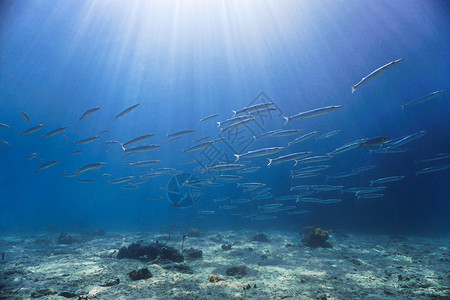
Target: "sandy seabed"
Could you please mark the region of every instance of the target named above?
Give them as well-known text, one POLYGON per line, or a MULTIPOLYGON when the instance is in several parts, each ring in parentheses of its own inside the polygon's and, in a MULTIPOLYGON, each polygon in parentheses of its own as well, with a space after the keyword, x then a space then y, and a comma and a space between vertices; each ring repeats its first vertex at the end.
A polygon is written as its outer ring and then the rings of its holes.
MULTIPOLYGON (((329 240, 333 248, 310 248, 302 244, 299 234, 276 231, 264 232, 268 236, 269 242, 251 241, 258 232, 247 230, 240 231, 207 232, 198 237, 186 237, 183 249, 193 248, 203 250, 203 258, 194 260, 185 260, 182 264, 191 267, 194 274, 187 274, 174 270, 164 269, 164 265, 132 259, 116 259, 119 248, 140 240, 150 243, 158 240, 164 243, 167 235, 149 232, 109 233, 100 237, 84 238, 80 235, 72 234, 78 241, 69 245, 57 244, 57 234, 45 234, 21 236, 15 235, 4 235, 0 237, 0 252, 4 252, 4 259, 0 261, 1 282, 0 299, 66 299, 70 297, 74 299, 450 299, 450 239, 439 239, 391 236, 332 233, 329 240), (154 276, 148 279, 132 281, 127 273, 146 266, 154 276), (227 276, 227 268, 246 266, 247 276, 227 276), (217 282, 209 282, 210 275, 217 275, 221 279, 217 282), (119 283, 111 286, 100 286, 118 279, 119 283), (222 250, 224 244, 232 244, 231 250, 222 250)), ((167 245, 181 250, 181 233, 173 233, 167 245)))

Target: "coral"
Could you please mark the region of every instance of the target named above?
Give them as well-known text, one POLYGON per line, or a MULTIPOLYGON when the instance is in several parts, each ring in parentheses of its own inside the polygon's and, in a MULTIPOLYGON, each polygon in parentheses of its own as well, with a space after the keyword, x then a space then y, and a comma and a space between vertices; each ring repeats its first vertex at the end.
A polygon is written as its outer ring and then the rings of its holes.
POLYGON ((239 278, 244 276, 247 275, 247 271, 245 266, 240 266, 238 267, 232 267, 226 270, 226 274, 230 276, 235 276, 239 278))
POLYGON ((124 247, 120 248, 117 258, 120 259, 126 258, 137 259, 145 261, 152 261, 158 258, 162 260, 166 260, 176 262, 184 262, 184 257, 180 252, 174 248, 168 246, 164 246, 163 244, 157 242, 149 245, 141 245, 141 243, 131 243, 128 247, 124 247))
POLYGON ((305 237, 303 238, 303 242, 308 246, 312 248, 322 247, 323 248, 331 248, 332 246, 331 244, 327 242, 328 237, 329 239, 329 235, 328 231, 324 230, 319 227, 316 228, 306 233, 305 237))
POLYGON ((216 283, 221 280, 223 279, 219 278, 219 276, 215 275, 210 275, 208 280, 210 281, 208 282, 216 283))
POLYGON ((134 281, 138 280, 151 278, 153 276, 149 270, 147 269, 149 268, 141 268, 143 269, 135 270, 131 271, 128 275, 129 275, 130 279, 134 281))
POLYGON ((191 247, 190 249, 187 249, 183 251, 183 256, 184 254, 187 258, 188 259, 192 260, 201 259, 203 254, 203 251, 198 249, 195 249, 191 247))

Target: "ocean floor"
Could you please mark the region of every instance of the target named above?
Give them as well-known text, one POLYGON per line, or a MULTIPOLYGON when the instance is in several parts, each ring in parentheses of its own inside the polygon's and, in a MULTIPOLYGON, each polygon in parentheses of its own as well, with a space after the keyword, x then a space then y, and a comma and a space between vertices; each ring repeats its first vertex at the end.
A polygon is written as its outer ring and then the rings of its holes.
MULTIPOLYGON (((167 240, 168 234, 147 232, 141 233, 71 234, 67 235, 47 234, 24 236, 4 235, 0 237, 0 254, 4 252, 4 258, 0 260, 0 299, 29 299, 33 298, 52 299, 266 299, 450 299, 450 244, 448 239, 437 239, 390 236, 354 235, 332 230, 329 241, 333 248, 311 248, 302 243, 299 233, 290 233, 274 231, 264 232, 269 241, 254 241, 255 231, 244 230, 220 232, 191 232, 184 240, 183 249, 190 249, 191 258, 185 253, 183 263, 175 263, 160 259, 150 260, 146 256, 141 259, 117 258, 120 248, 135 242, 151 244, 156 241, 163 245, 167 240), (146 267, 150 272, 142 272, 147 279, 132 280, 129 273, 146 267)), ((181 251, 182 233, 174 232, 166 245, 181 251)))

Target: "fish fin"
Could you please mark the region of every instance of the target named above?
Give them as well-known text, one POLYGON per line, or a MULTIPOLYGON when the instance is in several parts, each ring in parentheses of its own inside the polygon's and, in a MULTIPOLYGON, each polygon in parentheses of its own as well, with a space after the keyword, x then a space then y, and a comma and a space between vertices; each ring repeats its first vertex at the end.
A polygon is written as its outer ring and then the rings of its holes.
POLYGON ((289 121, 290 123, 290 117, 286 116, 284 116, 282 117, 286 120, 284 124, 285 126, 289 121))
POLYGON ((237 154, 234 154, 234 155, 236 158, 235 162, 236 161, 238 161, 239 160, 241 155, 237 154))
POLYGON ((357 87, 358 86, 353 85, 351 86, 352 90, 352 95, 354 93, 357 87))

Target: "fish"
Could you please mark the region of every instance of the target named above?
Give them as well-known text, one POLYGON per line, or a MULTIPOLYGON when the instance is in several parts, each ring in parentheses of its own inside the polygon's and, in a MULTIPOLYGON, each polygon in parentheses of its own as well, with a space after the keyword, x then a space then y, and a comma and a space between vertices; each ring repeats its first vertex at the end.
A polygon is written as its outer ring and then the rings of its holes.
POLYGON ((10 143, 4 140, 0 140, 0 144, 10 147, 12 145, 10 143))
POLYGON ((243 178, 243 176, 235 175, 222 175, 224 174, 215 176, 216 181, 217 180, 224 181, 235 181, 239 180, 243 178))
POLYGON ((297 165, 297 161, 307 156, 312 154, 314 152, 308 151, 306 152, 302 152, 292 153, 287 155, 281 156, 277 158, 271 159, 270 158, 268 159, 269 161, 267 166, 275 165, 290 161, 296 161, 295 166, 297 165))
POLYGON ((370 186, 372 186, 374 184, 383 184, 388 182, 392 182, 401 180, 405 178, 405 176, 389 176, 391 177, 386 177, 373 180, 370 180, 370 186))
POLYGON ((242 169, 246 167, 245 165, 241 164, 224 163, 220 163, 218 164, 206 167, 207 172, 208 171, 228 171, 242 169))
POLYGON ((203 215, 210 215, 215 213, 214 211, 208 210, 202 210, 198 211, 198 214, 203 215))
POLYGON ((106 165, 108 163, 104 162, 96 162, 98 163, 94 163, 88 164, 84 166, 77 171, 77 173, 81 174, 87 171, 96 170, 97 170, 106 165))
POLYGON ((55 165, 60 162, 57 160, 53 161, 51 161, 46 163, 42 165, 37 168, 36 167, 36 172, 49 168, 55 165))
POLYGON ((343 190, 344 187, 343 186, 329 185, 311 185, 307 188, 310 190, 312 190, 316 192, 326 192, 335 191, 339 191, 343 190))
POLYGON ((441 165, 425 168, 421 170, 415 172, 415 176, 417 176, 423 174, 433 173, 439 171, 445 170, 450 168, 450 164, 445 164, 447 165, 441 165))
POLYGON ((233 116, 235 116, 242 113, 249 113, 253 111, 257 111, 257 110, 265 108, 271 106, 275 104, 274 102, 268 102, 266 103, 262 103, 249 106, 242 108, 244 109, 238 110, 232 110, 233 114, 233 116))
POLYGON ((319 173, 306 173, 292 174, 291 172, 291 177, 293 178, 300 179, 316 177, 322 175, 319 173))
POLYGON ((239 207, 235 205, 225 205, 223 206, 219 206, 219 209, 229 210, 239 207))
POLYGON ((182 150, 184 155, 185 152, 186 153, 195 151, 206 148, 214 143, 213 141, 209 141, 204 143, 198 144, 197 144, 187 149, 182 150))
POLYGON ((273 154, 281 151, 285 149, 285 147, 268 147, 270 148, 265 148, 249 151, 247 153, 243 154, 234 154, 234 155, 236 158, 235 162, 236 161, 240 160, 242 157, 247 158, 257 157, 262 156, 273 154))
POLYGON ((437 97, 447 92, 446 88, 445 90, 439 90, 426 95, 417 99, 411 101, 407 103, 401 105, 401 108, 404 109, 409 106, 415 105, 428 101, 437 97))
POLYGON ((273 112, 271 111, 275 111, 278 109, 274 107, 267 107, 265 108, 260 109, 253 111, 252 111, 248 114, 252 115, 256 115, 268 113, 273 112))
POLYGON ((100 175, 103 177, 111 177, 112 175, 108 173, 104 173, 100 175))
POLYGON ((108 181, 108 184, 111 185, 124 183, 132 180, 136 177, 134 176, 125 176, 127 177, 123 177, 110 181, 108 181))
POLYGON ((123 150, 127 146, 136 143, 141 142, 154 136, 156 134, 152 133, 150 134, 148 134, 134 138, 126 142, 121 144, 123 150))
POLYGON ((309 212, 308 210, 295 210, 297 211, 293 211, 286 213, 289 215, 298 215, 305 214, 309 212))
POLYGON ((380 148, 378 149, 371 149, 370 148, 369 153, 382 154, 388 154, 403 153, 409 151, 409 149, 407 148, 396 148, 392 149, 388 148, 380 148))
POLYGON ((44 124, 40 124, 38 125, 33 127, 20 133, 19 132, 19 136, 21 136, 33 133, 41 129, 45 126, 44 124))
POLYGON ((291 172, 293 175, 298 174, 310 173, 319 172, 324 170, 330 167, 329 165, 315 165, 313 166, 303 167, 299 169, 295 170, 291 170, 291 172))
POLYGON ((35 158, 38 154, 37 153, 33 153, 28 157, 27 156, 26 160, 29 161, 35 158))
POLYGON ((220 115, 217 113, 213 114, 212 114, 205 117, 201 119, 200 118, 200 122, 203 122, 217 117, 218 116, 220 115))
POLYGON ((100 109, 100 107, 96 107, 92 108, 88 110, 84 113, 83 114, 78 120, 78 122, 84 119, 88 116, 92 114, 100 109))
POLYGON ((91 179, 77 179, 77 182, 84 183, 95 183, 95 181, 91 179))
POLYGON ((320 155, 322 156, 317 156, 307 157, 302 159, 297 162, 297 164, 301 164, 314 163, 328 161, 334 158, 333 156, 325 155, 320 155))
POLYGON ((211 136, 204 136, 204 137, 194 140, 193 143, 198 143, 202 141, 208 140, 210 137, 211 136))
POLYGON ((117 115, 115 116, 115 120, 116 119, 130 112, 139 106, 141 104, 137 103, 139 104, 135 104, 127 108, 121 112, 117 115))
POLYGON ((237 170, 237 173, 240 174, 247 174, 257 172, 261 167, 256 166, 254 167, 250 167, 239 170, 237 170))
POLYGON ((396 148, 412 141, 424 136, 426 133, 427 135, 427 130, 422 130, 422 131, 409 135, 392 144, 387 147, 387 149, 391 149, 396 148))
POLYGON ((62 127, 57 129, 56 129, 44 135, 42 135, 42 139, 43 139, 54 136, 64 131, 68 127, 62 127))
POLYGON ((380 191, 386 189, 386 186, 378 186, 376 187, 356 187, 350 188, 343 190, 343 192, 350 193, 355 193, 356 195, 363 194, 372 193, 380 191))
POLYGON ((246 198, 240 198, 238 199, 232 199, 231 201, 232 205, 233 203, 242 204, 251 202, 253 200, 246 198))
POLYGON ((304 130, 298 129, 293 129, 291 130, 280 130, 269 135, 269 138, 281 137, 295 135, 300 133, 304 130))
POLYGON ((352 172, 360 173, 363 172, 371 170, 377 167, 374 165, 370 165, 368 166, 364 166, 353 169, 352 172))
POLYGON ((329 106, 315 109, 299 113, 295 115, 291 116, 284 116, 282 117, 286 120, 285 121, 284 125, 288 124, 289 122, 293 120, 304 119, 321 115, 329 113, 334 111, 343 107, 342 105, 335 105, 333 106, 329 106))
POLYGON ((326 154, 329 156, 333 156, 337 154, 341 154, 343 153, 359 147, 360 141, 354 141, 356 142, 349 143, 340 147, 329 153, 326 154))
POLYGON ((107 133, 108 132, 109 132, 108 128, 107 130, 104 130, 99 133, 98 134, 98 135, 102 135, 107 133))
POLYGON ((174 133, 168 134, 166 136, 167 138, 171 138, 180 137, 185 135, 190 134, 195 132, 195 130, 194 130, 190 129, 192 130, 187 130, 179 131, 174 133))
POLYGON ((323 200, 316 198, 298 198, 297 202, 313 203, 319 203, 323 200))
POLYGON ((146 160, 146 161, 128 162, 129 167, 143 167, 155 165, 161 163, 161 160, 146 160))
POLYGON ((296 195, 283 195, 285 196, 276 197, 276 200, 279 201, 284 201, 297 200, 298 196, 296 195))
POLYGON ((326 139, 334 136, 340 133, 341 130, 333 130, 335 131, 331 131, 321 135, 322 136, 317 137, 316 140, 326 139))
POLYGON ((152 151, 162 146, 160 145, 154 145, 143 144, 145 145, 136 146, 131 148, 125 149, 124 148, 123 155, 131 155, 143 152, 152 151))
POLYGON ((295 144, 306 140, 309 139, 318 134, 318 131, 312 131, 314 132, 310 132, 299 137, 298 137, 290 142, 288 142, 288 146, 292 146, 290 145, 295 144))
POLYGON ((370 193, 368 194, 357 195, 357 199, 368 199, 379 198, 384 196, 384 194, 379 194, 377 193, 371 194, 370 193))
POLYGON ((87 144, 92 142, 98 139, 101 136, 93 136, 95 137, 91 137, 77 141, 73 142, 74 145, 78 145, 87 144))
POLYGON ((418 161, 418 162, 423 163, 436 161, 450 158, 450 153, 438 153, 440 154, 433 155, 426 158, 424 158, 418 161))
POLYGON ((215 122, 219 125, 216 127, 219 127, 223 125, 227 125, 229 124, 238 122, 244 120, 249 119, 249 116, 247 115, 243 115, 245 116, 238 116, 227 119, 225 121, 219 122, 215 122))
POLYGON ((277 219, 277 216, 263 215, 259 215, 261 216, 256 216, 251 218, 252 221, 270 220, 277 219))
POLYGON ((229 126, 224 128, 220 128, 222 134, 227 131, 238 128, 252 122, 256 120, 255 118, 249 118, 245 119, 236 123, 234 123, 230 125, 229 126))
POLYGON ((85 152, 85 150, 83 149, 78 149, 80 150, 76 150, 72 151, 71 156, 73 156, 79 154, 83 152, 85 152))
POLYGON ((224 202, 228 200, 230 200, 230 198, 228 197, 222 197, 224 198, 214 199, 213 198, 214 203, 219 203, 224 202))
POLYGON ((11 127, 9 125, 4 123, 0 123, 0 128, 8 129, 11 127))
POLYGON ((19 112, 21 113, 21 115, 26 122, 28 122, 29 125, 30 123, 30 119, 27 113, 23 111, 19 112))
POLYGON ((252 188, 265 187, 266 185, 267 184, 256 182, 251 182, 249 183, 237 183, 237 187, 240 188, 238 187, 247 188, 252 188))
POLYGON ((166 141, 165 140, 165 144, 170 144, 175 142, 179 140, 180 139, 182 138, 179 136, 174 138, 173 138, 166 141))
POLYGON ((326 175, 326 180, 333 179, 345 178, 357 175, 360 173, 356 172, 352 171, 346 171, 337 173, 330 175, 326 175))
POLYGON ((111 140, 109 141, 107 141, 102 144, 107 145, 120 144, 120 142, 119 141, 111 140))
POLYGON ((126 185, 124 185, 119 188, 124 189, 131 190, 138 189, 139 187, 138 185, 128 184, 126 185))
POLYGON ((256 140, 261 138, 265 138, 268 137, 273 134, 279 132, 283 130, 281 129, 276 129, 278 130, 273 130, 266 132, 263 133, 257 136, 253 136, 253 139, 256 140))
POLYGON ((143 184, 147 182, 148 182, 148 178, 142 178, 144 179, 140 179, 136 181, 131 182, 130 185, 138 185, 143 184))
POLYGON ((360 80, 357 84, 351 86, 352 90, 352 95, 356 90, 357 88, 369 82, 380 75, 391 69, 400 63, 403 59, 404 58, 400 58, 400 59, 395 60, 388 63, 380 67, 369 74, 365 77, 360 80))
POLYGON ((65 170, 64 172, 60 174, 60 177, 70 178, 79 176, 80 174, 77 172, 67 173, 65 170))
POLYGON ((258 209, 263 212, 274 212, 278 210, 282 205, 283 204, 275 203, 271 203, 273 204, 268 204, 260 206, 258 206, 258 209))
POLYGON ((387 141, 388 141, 388 138, 380 136, 376 136, 378 137, 368 138, 363 142, 358 143, 358 147, 378 147, 380 146, 387 141))

